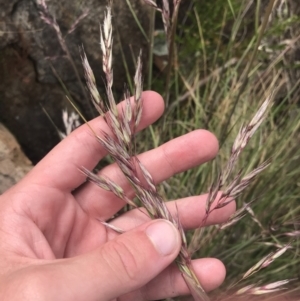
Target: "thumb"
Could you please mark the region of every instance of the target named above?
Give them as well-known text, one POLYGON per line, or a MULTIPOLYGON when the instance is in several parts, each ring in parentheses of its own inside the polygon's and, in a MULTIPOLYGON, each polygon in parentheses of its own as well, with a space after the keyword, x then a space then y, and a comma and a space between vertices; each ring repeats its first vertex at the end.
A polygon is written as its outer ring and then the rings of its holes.
MULTIPOLYGON (((84 255, 73 258, 63 263, 64 267, 61 271, 67 279, 60 279, 66 282, 62 289, 68 289, 67 296, 71 298, 62 300, 110 300, 138 289, 150 281, 169 265, 176 257, 179 252, 181 244, 180 234, 173 224, 165 220, 156 220, 145 224, 129 232, 127 232, 108 242, 99 249, 84 255)), ((61 291, 61 296, 65 294, 61 291)))

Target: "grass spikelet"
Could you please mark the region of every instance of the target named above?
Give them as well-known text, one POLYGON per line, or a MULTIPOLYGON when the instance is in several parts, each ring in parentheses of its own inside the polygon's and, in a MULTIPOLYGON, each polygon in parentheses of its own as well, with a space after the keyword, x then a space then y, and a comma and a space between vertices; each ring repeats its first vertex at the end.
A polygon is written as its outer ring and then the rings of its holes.
POLYGON ((231 226, 236 223, 240 220, 245 216, 246 216, 247 212, 251 205, 254 201, 252 201, 246 204, 241 208, 235 211, 235 213, 229 218, 227 222, 220 225, 219 228, 221 230, 222 230, 230 226, 231 226))
POLYGON ((100 25, 100 43, 103 57, 102 62, 103 70, 106 76, 106 91, 109 103, 109 109, 115 116, 119 115, 116 107, 116 103, 113 95, 112 88, 113 82, 112 59, 112 48, 113 44, 112 29, 112 21, 111 6, 108 6, 106 12, 102 29, 100 25))
POLYGON ((210 187, 208 197, 206 203, 206 212, 207 216, 205 218, 214 210, 224 207, 243 192, 257 176, 260 173, 270 165, 269 160, 263 163, 242 178, 242 170, 238 171, 231 183, 225 187, 225 185, 232 173, 240 155, 249 142, 251 138, 257 130, 265 118, 266 116, 267 110, 270 106, 272 99, 272 93, 266 99, 248 124, 244 126, 242 126, 233 144, 230 157, 226 166, 220 174, 215 184, 210 187), (212 210, 211 208, 212 204, 216 199, 218 193, 222 188, 223 190, 222 196, 219 198, 218 203, 212 210))
POLYGON ((97 111, 98 111, 99 115, 103 116, 106 111, 105 107, 103 105, 103 100, 102 100, 97 88, 94 74, 91 68, 86 55, 83 48, 82 47, 81 55, 82 63, 84 70, 86 82, 90 95, 92 102, 97 111))
POLYGON ((137 208, 137 206, 132 200, 128 198, 121 187, 106 177, 98 175, 96 175, 88 170, 82 166, 81 170, 83 174, 87 177, 89 181, 95 184, 99 187, 105 190, 109 191, 113 193, 118 197, 131 206, 135 208, 137 208))
POLYGON ((268 266, 276 259, 282 255, 290 248, 290 244, 288 244, 280 248, 275 252, 272 252, 263 258, 246 272, 243 276, 242 279, 245 279, 249 277, 260 270, 267 267, 268 266))
POLYGON ((236 294, 237 295, 242 295, 246 294, 251 295, 260 295, 272 293, 280 291, 285 289, 283 286, 294 280, 295 279, 287 279, 283 280, 275 282, 261 286, 255 287, 254 285, 250 285, 237 291, 236 294))

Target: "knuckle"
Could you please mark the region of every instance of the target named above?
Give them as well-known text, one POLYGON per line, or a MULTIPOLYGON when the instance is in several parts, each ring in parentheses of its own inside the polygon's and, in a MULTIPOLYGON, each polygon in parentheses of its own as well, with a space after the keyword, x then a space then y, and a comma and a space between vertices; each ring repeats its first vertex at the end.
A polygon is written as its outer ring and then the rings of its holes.
POLYGON ((130 241, 126 243, 122 241, 115 241, 108 244, 104 249, 102 255, 104 259, 108 264, 112 270, 115 275, 119 278, 121 282, 128 286, 129 284, 133 289, 138 286, 140 278, 140 274, 141 266, 139 262, 135 253, 134 246, 130 246, 130 241))
POLYGON ((165 160, 165 164, 166 164, 168 169, 170 170, 172 175, 175 175, 177 173, 172 161, 171 162, 170 155, 168 152, 168 147, 163 145, 161 147, 162 150, 162 154, 165 160))

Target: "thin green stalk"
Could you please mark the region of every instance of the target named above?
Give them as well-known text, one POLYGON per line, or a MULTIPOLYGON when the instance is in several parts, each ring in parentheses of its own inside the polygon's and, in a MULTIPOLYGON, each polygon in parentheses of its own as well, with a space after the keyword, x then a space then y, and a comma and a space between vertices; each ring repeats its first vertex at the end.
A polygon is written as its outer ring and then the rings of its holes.
POLYGON ((121 40, 118 28, 116 31, 117 31, 121 53, 122 59, 126 74, 127 82, 129 86, 130 91, 132 94, 133 96, 134 90, 133 84, 132 82, 132 78, 130 74, 126 58, 125 57, 121 40))
POLYGON ((148 90, 151 90, 152 84, 153 63, 153 56, 154 40, 154 36, 155 18, 156 12, 153 8, 151 11, 150 21, 149 38, 149 52, 148 71, 148 81, 147 86, 148 90))
POLYGON ((149 39, 138 18, 135 12, 132 7, 131 2, 130 4, 130 0, 126 0, 126 2, 131 12, 133 17, 141 32, 145 38, 148 43, 149 43, 149 39))
POLYGON ((255 32, 257 32, 259 28, 260 14, 261 0, 257 0, 256 6, 255 17, 255 32))
POLYGON ((234 8, 233 7, 232 2, 229 0, 227 0, 229 6, 232 14, 235 19, 236 19, 235 12, 234 8))
POLYGON ((166 76, 165 95, 165 100, 166 106, 167 108, 169 104, 170 90, 171 79, 173 64, 173 60, 175 44, 175 40, 177 23, 180 4, 180 2, 174 9, 173 15, 172 16, 172 20, 171 24, 172 24, 171 32, 168 43, 169 43, 169 56, 168 60, 166 76))
POLYGON ((199 34, 200 39, 203 52, 203 59, 204 73, 204 77, 207 77, 207 56, 205 42, 202 27, 201 23, 200 18, 195 8, 194 9, 194 13, 196 18, 199 34))

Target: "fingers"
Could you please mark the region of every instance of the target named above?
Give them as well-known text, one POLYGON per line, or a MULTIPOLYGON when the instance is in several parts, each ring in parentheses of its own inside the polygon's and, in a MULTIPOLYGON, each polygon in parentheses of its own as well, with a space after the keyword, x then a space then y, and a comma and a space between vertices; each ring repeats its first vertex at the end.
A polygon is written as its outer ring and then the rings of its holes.
MULTIPOLYGON (((197 130, 172 140, 155 149, 142 154, 138 156, 140 160, 153 177, 155 183, 159 183, 169 178, 175 174, 179 173, 201 164, 210 160, 216 156, 218 149, 218 142, 214 135, 207 131, 203 130, 197 130)), ((87 183, 77 192, 75 196, 82 208, 92 217, 96 217, 105 220, 113 215, 124 206, 124 202, 109 192, 103 190, 91 183, 87 183)), ((131 198, 135 195, 131 186, 117 166, 114 164, 103 169, 99 174, 104 175, 122 187, 126 194, 131 198)))
MULTIPOLYGON (((207 194, 203 195, 184 198, 176 201, 167 202, 167 206, 169 210, 173 216, 178 217, 182 225, 185 230, 194 229, 204 226, 223 223, 227 221, 230 216, 235 212, 236 206, 234 201, 230 203, 226 206, 220 209, 215 210, 210 213, 207 220, 203 223, 204 218, 206 215, 205 205, 206 205, 207 194)), ((142 210, 134 209, 111 221, 110 223, 114 226, 122 229, 126 231, 133 229, 146 222, 150 219, 143 208, 142 210)), ((212 208, 217 205, 218 199, 212 204, 212 208)), ((115 234, 111 233, 112 237, 115 234)), ((221 193, 217 196, 220 197, 221 193)))
MULTIPOLYGON (((68 275, 73 274, 71 290, 74 288, 78 289, 74 294, 80 299, 80 293, 85 289, 85 300, 93 300, 97 297, 101 300, 110 300, 126 294, 119 300, 155 300, 189 294, 189 290, 176 265, 174 264, 169 265, 175 258, 179 251, 180 245, 180 240, 177 230, 175 230, 175 245, 170 241, 174 235, 174 228, 164 230, 161 220, 156 220, 141 226, 133 231, 128 232, 121 235, 106 244, 99 250, 71 259, 68 265, 63 267, 63 273, 68 275), (157 251, 153 247, 153 241, 149 243, 148 238, 144 236, 145 230, 152 235, 159 235, 158 242, 154 243, 157 246, 162 246, 164 251, 157 251), (154 225, 158 226, 158 234, 153 229, 149 231, 149 225, 154 225), (67 269, 71 262, 72 270, 67 269), (163 253, 168 254, 163 257, 163 253), (78 270, 78 275, 74 272, 78 270)), ((223 264, 217 259, 212 259, 206 258, 193 261, 193 267, 201 284, 206 291, 212 290, 219 286, 223 281, 225 277, 225 269, 223 264)), ((65 286, 70 290, 67 284, 65 286)))
MULTIPOLYGON (((142 293, 143 300, 155 300, 175 297, 189 294, 189 289, 186 284, 178 268, 174 263, 170 267, 165 270, 157 277, 150 282, 145 288, 142 293)), ((215 289, 221 285, 225 279, 226 271, 223 263, 216 259, 212 258, 206 258, 202 259, 194 260, 192 264, 197 276, 197 277, 203 288, 207 292, 215 289)))
POLYGON ((54 296, 51 299, 47 294, 47 300, 56 300, 58 295, 60 300, 111 300, 140 288, 150 281, 165 269, 176 257, 180 249, 181 243, 179 232, 171 223, 161 220, 156 220, 148 223, 134 230, 119 236, 96 250, 89 253, 56 263, 48 265, 51 270, 51 281, 47 281, 48 291, 54 296))
MULTIPOLYGON (((235 212, 235 201, 222 208, 214 211, 210 215, 203 225, 203 219, 205 215, 205 204, 207 195, 202 195, 200 196, 189 197, 176 201, 171 201, 166 203, 168 208, 173 216, 179 219, 185 230, 198 228, 203 226, 222 223, 227 221, 230 216, 235 212)), ((68 244, 64 251, 64 255, 67 257, 73 257, 90 251, 97 248, 107 240, 115 239, 119 234, 112 230, 106 228, 96 219, 87 217, 83 211, 79 210, 77 214, 78 219, 74 224, 74 228, 68 240, 68 244), (99 240, 101 236, 103 240, 99 240)), ((141 226, 141 225, 150 221, 150 217, 146 214, 145 209, 141 208, 142 212, 136 209, 125 213, 111 221, 110 224, 127 232, 141 226)), ((216 202, 212 205, 215 206, 216 202)))
MULTIPOLYGON (((100 144, 95 137, 88 125, 84 124, 73 132, 53 149, 31 172, 26 179, 27 182, 31 180, 35 183, 52 187, 67 191, 73 190, 85 181, 85 177, 79 172, 78 168, 82 166, 92 170, 101 159, 106 155, 106 151, 100 144)), ((164 105, 161 96, 154 92, 149 91, 143 93, 143 109, 142 118, 138 130, 143 129, 158 119, 162 114, 164 105)), ((102 117, 98 117, 88 123, 98 136, 104 131, 108 132, 108 128, 102 117)), ((121 109, 125 102, 123 102, 117 106, 121 109)))

